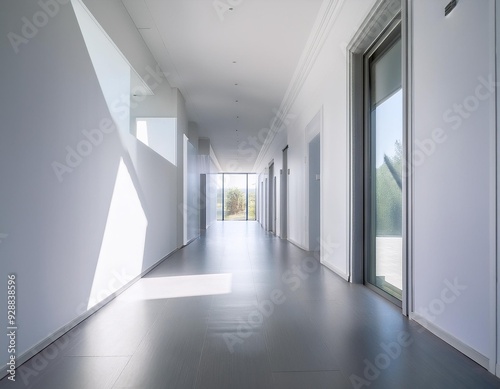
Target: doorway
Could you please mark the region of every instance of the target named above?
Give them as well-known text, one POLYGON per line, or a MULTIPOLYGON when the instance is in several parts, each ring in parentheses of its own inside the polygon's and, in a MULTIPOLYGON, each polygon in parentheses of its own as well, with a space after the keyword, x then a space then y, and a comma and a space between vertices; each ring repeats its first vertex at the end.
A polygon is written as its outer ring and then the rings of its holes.
POLYGON ((402 72, 402 44, 400 22, 391 25, 364 56, 365 85, 364 176, 365 254, 365 275, 364 280, 366 285, 401 306, 403 285, 403 180, 402 173, 404 153, 402 72))
POLYGON ((281 237, 283 239, 287 239, 288 234, 287 233, 288 200, 288 146, 283 149, 283 156, 282 154, 283 162, 281 174, 281 191, 280 189, 281 197, 280 205, 281 237))
POLYGON ((265 201, 264 202, 265 206, 264 211, 264 224, 265 230, 269 230, 269 202, 268 200, 269 196, 268 189, 268 179, 266 176, 264 183, 264 197, 265 201))
POLYGON ((257 203, 256 199, 257 193, 257 177, 255 174, 241 173, 218 173, 217 184, 218 188, 217 195, 217 220, 224 221, 245 221, 256 220, 256 209, 257 203))
POLYGON ((318 134, 309 142, 309 251, 320 251, 320 219, 321 215, 320 192, 320 177, 321 145, 320 134, 318 134))
POLYGON ((273 233, 275 233, 275 227, 274 223, 275 217, 275 192, 274 169, 274 161, 269 166, 269 193, 268 202, 269 206, 268 219, 268 230, 273 233))

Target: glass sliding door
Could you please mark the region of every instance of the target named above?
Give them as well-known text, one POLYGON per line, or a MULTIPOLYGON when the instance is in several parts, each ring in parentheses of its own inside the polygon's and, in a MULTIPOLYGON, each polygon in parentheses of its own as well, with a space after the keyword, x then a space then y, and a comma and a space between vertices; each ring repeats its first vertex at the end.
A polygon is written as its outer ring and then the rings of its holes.
POLYGON ((217 186, 217 212, 216 210, 217 216, 217 220, 223 220, 224 199, 223 194, 224 190, 223 185, 223 175, 221 174, 217 174, 217 180, 216 178, 217 186))
POLYGON ((218 174, 218 190, 217 213, 217 220, 237 221, 256 220, 256 198, 257 178, 255 174, 238 173, 230 174, 228 173, 218 174))
POLYGON ((397 302, 402 299, 403 279, 403 238, 402 234, 403 206, 402 186, 403 150, 403 104, 402 81, 402 52, 400 26, 397 25, 381 39, 365 57, 366 95, 365 168, 365 282, 397 302))
POLYGON ((224 174, 224 220, 246 220, 247 199, 246 198, 246 174, 224 174))

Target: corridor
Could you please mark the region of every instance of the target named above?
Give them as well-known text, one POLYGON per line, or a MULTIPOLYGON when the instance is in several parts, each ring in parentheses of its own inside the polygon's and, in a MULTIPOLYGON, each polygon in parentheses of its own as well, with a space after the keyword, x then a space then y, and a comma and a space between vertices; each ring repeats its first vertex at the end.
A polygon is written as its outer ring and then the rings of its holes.
MULTIPOLYGON (((500 381, 461 353, 401 315, 400 309, 361 285, 351 285, 320 264, 313 255, 265 232, 257 222, 218 222, 199 238, 173 255, 110 303, 18 369, 16 382, 0 381, 0 388, 75 389, 112 389, 125 388, 158 389, 190 388, 209 389, 381 388, 385 389, 472 388, 500 388, 500 381)), ((333 246, 322 250, 335 250, 333 246)))

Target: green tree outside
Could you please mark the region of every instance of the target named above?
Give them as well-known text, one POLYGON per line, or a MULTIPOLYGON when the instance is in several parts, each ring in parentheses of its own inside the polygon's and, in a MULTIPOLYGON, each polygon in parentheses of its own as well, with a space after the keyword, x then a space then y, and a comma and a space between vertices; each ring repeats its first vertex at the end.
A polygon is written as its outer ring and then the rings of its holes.
POLYGON ((237 188, 230 188, 225 191, 225 209, 226 215, 235 215, 245 211, 246 201, 245 197, 245 193, 241 189, 237 188))
POLYGON ((255 191, 250 191, 249 189, 248 202, 249 202, 248 207, 248 220, 255 220, 256 218, 256 195, 255 191))
POLYGON ((393 157, 386 157, 384 162, 380 167, 376 169, 376 232, 377 236, 402 236, 402 191, 400 187, 401 183, 402 163, 402 146, 400 142, 396 140, 395 147, 395 152, 393 157))

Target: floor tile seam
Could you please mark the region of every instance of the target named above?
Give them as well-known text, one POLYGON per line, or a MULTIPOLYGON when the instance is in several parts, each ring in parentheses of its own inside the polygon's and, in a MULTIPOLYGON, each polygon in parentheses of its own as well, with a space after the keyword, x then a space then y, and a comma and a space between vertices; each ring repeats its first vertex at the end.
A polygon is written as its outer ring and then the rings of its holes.
POLYGON ((310 370, 272 370, 272 373, 312 373, 331 372, 340 372, 343 370, 339 369, 314 369, 310 370))
POLYGON ((133 356, 129 357, 127 361, 123 366, 116 376, 116 377, 112 383, 110 383, 110 387, 111 389, 114 388, 117 383, 124 372, 126 368, 130 363, 132 358, 132 357, 133 356))
POLYGON ((201 366, 202 359, 205 348, 207 342, 207 338, 209 326, 206 322, 205 328, 205 332, 202 347, 201 347, 199 359, 197 368, 195 376, 195 380, 193 385, 193 389, 197 387, 199 379, 201 366))
POLYGON ((63 355, 62 358, 130 358, 135 354, 128 354, 126 355, 63 355))
POLYGON ((127 367, 130 362, 130 361, 145 342, 147 337, 152 331, 157 322, 158 322, 161 315, 166 313, 166 303, 164 303, 162 309, 162 311, 156 314, 154 319, 146 332, 145 330, 144 333, 139 341, 135 350, 130 357, 130 359, 128 363, 127 362, 127 367))
POLYGON ((263 325, 262 330, 262 334, 265 346, 267 358, 268 365, 270 369, 271 374, 273 383, 275 383, 275 380, 272 367, 272 362, 270 348, 269 346, 268 333, 267 329, 265 325, 263 325))

